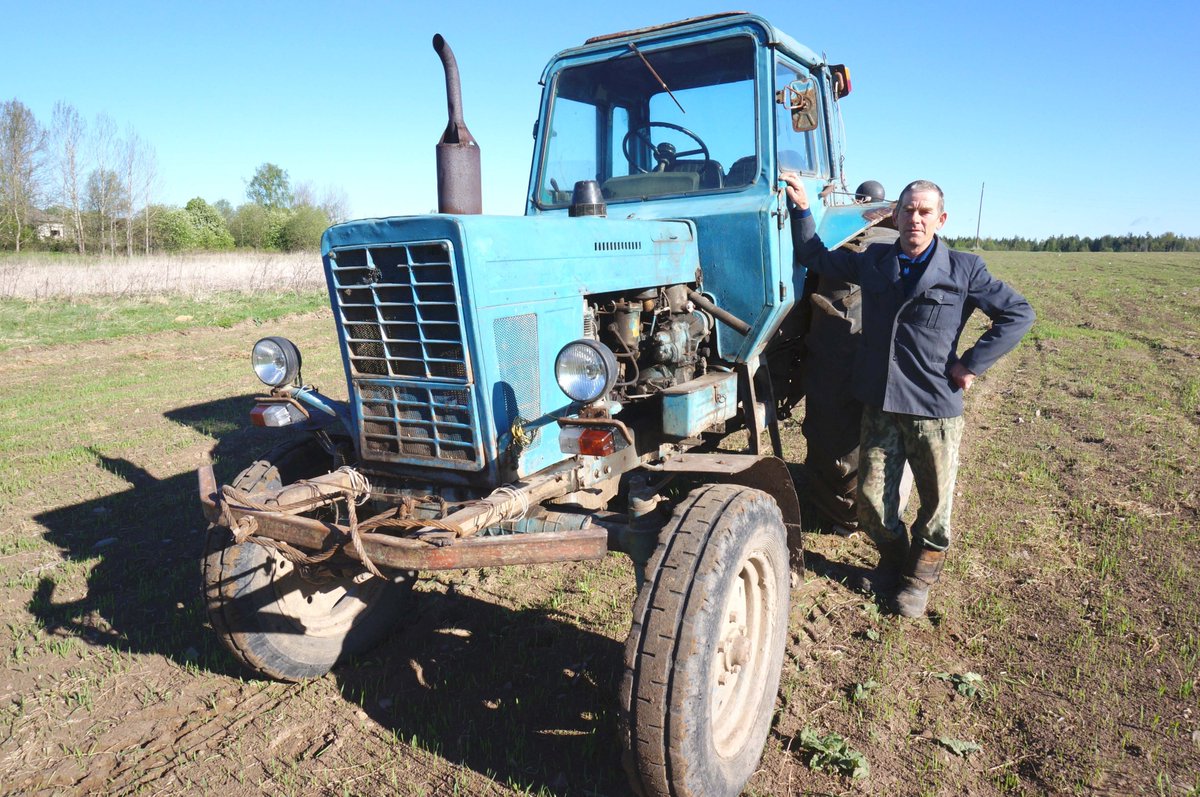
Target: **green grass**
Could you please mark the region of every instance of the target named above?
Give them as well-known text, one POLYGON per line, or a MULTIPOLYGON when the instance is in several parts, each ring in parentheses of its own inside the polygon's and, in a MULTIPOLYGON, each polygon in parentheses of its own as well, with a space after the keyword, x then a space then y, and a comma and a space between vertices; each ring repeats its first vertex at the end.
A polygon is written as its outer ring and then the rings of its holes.
MULTIPOLYGON (((0 302, 0 345, 29 347, 7 355, 0 394, 0 657, 14 692, 0 715, 21 776, 78 758, 85 771, 109 730, 145 725, 145 739, 130 739, 122 764, 135 774, 169 772, 184 790, 282 793, 623 794, 615 695, 633 591, 628 559, 615 555, 587 564, 445 573, 420 583, 418 622, 354 665, 297 688, 239 679, 197 600, 197 560, 203 537, 194 470, 209 455, 225 481, 281 434, 247 429, 246 414, 259 387, 248 366, 248 346, 261 334, 286 334, 304 351, 305 376, 336 397, 344 394, 344 378, 323 294, 309 298, 224 297, 205 311, 181 301, 111 299, 39 304, 0 302), (154 740, 200 730, 214 716, 232 729, 211 747, 169 757, 154 740), (169 728, 154 718, 174 710, 169 728), (563 771, 571 787, 554 786, 563 771)), ((901 622, 824 574, 810 571, 793 597, 793 620, 773 731, 748 793, 1080 794, 1105 791, 1188 793, 1200 765, 1191 737, 1200 708, 1200 607, 1195 600, 1200 433, 1200 257, 986 253, 990 268, 1030 296, 1040 320, 1026 343, 982 378, 968 400, 969 432, 955 513, 956 548, 933 598, 934 620, 901 622), (840 737, 872 764, 865 779, 810 770, 799 737, 806 727, 840 737), (974 741, 983 749, 963 759, 939 739, 974 741)), ((872 563, 867 543, 810 535, 805 546, 834 563, 872 563)), ((784 430, 788 459, 804 458, 795 422, 784 430)), ((135 785, 130 776, 119 782, 127 792, 154 791, 168 780, 135 785)))
POLYGON ((226 328, 245 321, 265 323, 293 314, 320 310, 328 307, 328 296, 322 290, 302 293, 254 294, 220 293, 202 297, 156 296, 105 297, 34 301, 15 299, 0 300, 0 352, 19 347, 32 348, 145 335, 210 327, 226 328))

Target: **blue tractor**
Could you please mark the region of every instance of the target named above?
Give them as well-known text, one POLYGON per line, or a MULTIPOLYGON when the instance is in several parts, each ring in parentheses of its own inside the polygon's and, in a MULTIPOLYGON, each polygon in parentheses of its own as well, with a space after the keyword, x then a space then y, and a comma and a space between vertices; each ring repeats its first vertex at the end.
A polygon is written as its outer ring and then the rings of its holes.
POLYGON ((481 215, 479 150, 463 122, 455 58, 440 36, 433 41, 445 67, 451 120, 437 149, 439 213, 336 224, 323 237, 324 266, 350 400, 333 402, 302 381, 300 352, 286 338, 265 337, 252 348, 253 367, 269 389, 251 412, 256 424, 290 429, 287 440, 220 488, 209 467, 200 471, 200 495, 211 525, 203 566, 208 611, 213 626, 236 658, 257 674, 290 681, 324 674, 338 661, 370 646, 399 622, 419 572, 598 559, 615 550, 631 556, 638 584, 620 689, 627 768, 634 791, 648 795, 737 795, 758 764, 771 720, 785 652, 791 577, 802 569, 799 498, 781 452, 777 419, 800 399, 812 284, 794 263, 780 170, 798 171, 823 200, 814 210, 826 244, 854 246, 891 215, 889 203, 845 190, 838 101, 850 91, 849 74, 754 15, 733 12, 598 37, 554 57, 546 68, 525 217, 481 215))

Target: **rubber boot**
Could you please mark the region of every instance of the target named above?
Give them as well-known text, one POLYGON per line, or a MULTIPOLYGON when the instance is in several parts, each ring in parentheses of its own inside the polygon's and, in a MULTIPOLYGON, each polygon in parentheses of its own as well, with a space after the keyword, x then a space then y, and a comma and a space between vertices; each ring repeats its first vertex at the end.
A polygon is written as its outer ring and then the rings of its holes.
POLYGON ((900 586, 909 552, 909 544, 907 532, 902 526, 898 537, 881 541, 874 541, 879 554, 879 560, 875 568, 861 577, 859 583, 859 591, 868 594, 872 593, 887 597, 893 595, 900 586))
POLYGON ((899 615, 910 618, 924 617, 928 601, 930 588, 939 581, 945 560, 945 552, 927 548, 915 542, 909 554, 908 565, 905 571, 902 588, 895 598, 895 609, 899 615))

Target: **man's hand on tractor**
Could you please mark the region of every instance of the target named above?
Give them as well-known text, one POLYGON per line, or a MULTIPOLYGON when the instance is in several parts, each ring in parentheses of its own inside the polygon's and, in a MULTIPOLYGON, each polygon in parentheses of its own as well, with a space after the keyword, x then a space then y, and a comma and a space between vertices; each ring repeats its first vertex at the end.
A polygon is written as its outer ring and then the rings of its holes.
POLYGON ((786 189, 787 197, 795 207, 801 210, 807 209, 809 205, 805 189, 799 175, 794 172, 781 171, 779 177, 780 180, 786 184, 786 189))

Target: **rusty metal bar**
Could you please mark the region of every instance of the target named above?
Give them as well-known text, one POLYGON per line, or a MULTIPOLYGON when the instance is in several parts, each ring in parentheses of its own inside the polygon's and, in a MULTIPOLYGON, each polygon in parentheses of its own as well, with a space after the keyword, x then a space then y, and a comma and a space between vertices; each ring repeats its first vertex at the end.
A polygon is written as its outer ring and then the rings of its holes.
MULTIPOLYGON (((378 566, 407 570, 436 570, 589 560, 602 558, 608 552, 608 532, 603 528, 592 527, 579 530, 451 539, 439 538, 440 546, 422 540, 370 532, 360 534, 368 558, 378 566)), ((285 542, 304 550, 321 551, 346 542, 350 529, 341 525, 302 516, 271 512, 253 512, 257 526, 256 535, 285 542)), ((200 498, 206 518, 215 523, 221 523, 220 497, 211 466, 203 466, 198 473, 200 498)), ((548 491, 556 479, 548 478, 536 486, 537 492, 548 491)), ((360 559, 352 546, 343 546, 343 553, 353 559, 360 559)))

